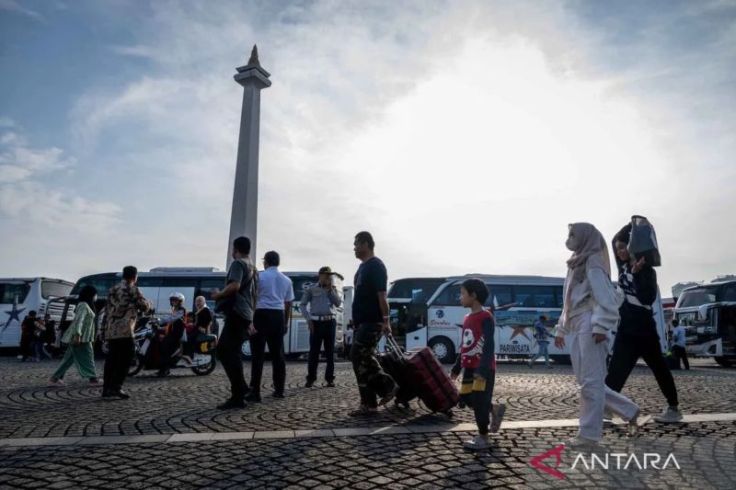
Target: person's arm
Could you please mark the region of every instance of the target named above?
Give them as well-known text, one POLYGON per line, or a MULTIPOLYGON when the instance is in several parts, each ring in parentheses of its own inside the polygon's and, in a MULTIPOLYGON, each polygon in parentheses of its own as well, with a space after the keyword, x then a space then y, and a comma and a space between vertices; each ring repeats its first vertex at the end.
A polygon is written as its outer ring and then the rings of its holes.
POLYGON ((212 299, 216 301, 235 296, 238 293, 246 272, 239 261, 234 261, 231 266, 227 276, 227 283, 224 289, 220 291, 215 289, 211 295, 212 299))
POLYGON ((656 300, 658 292, 657 284, 656 271, 651 267, 645 266, 633 275, 636 291, 636 295, 641 304, 647 306, 651 306, 656 300))
POLYGON ((342 299, 340 295, 335 286, 331 286, 328 290, 328 298, 333 307, 337 307, 341 306, 342 302, 342 299))
POLYGON ((387 300, 387 291, 379 291, 378 293, 379 307, 381 311, 382 317, 382 329, 384 334, 388 335, 392 333, 391 331, 389 311, 389 306, 387 300))
POLYGON ((141 289, 136 288, 136 294, 135 303, 136 309, 144 313, 148 312, 152 308, 151 304, 143 295, 140 290, 141 289))
POLYGON ((300 302, 300 310, 302 315, 310 326, 311 329, 312 322, 309 305, 312 299, 312 287, 303 292, 302 298, 300 302))
POLYGON ((388 281, 386 268, 380 261, 371 274, 377 291, 379 307, 382 315, 382 330, 385 335, 389 335, 392 333, 390 323, 390 311, 387 299, 387 286, 388 281))
POLYGON ((484 341, 479 368, 476 373, 486 380, 490 378, 491 363, 495 351, 494 332, 495 326, 494 319, 491 317, 484 319, 482 326, 484 341))
POLYGON ((591 289, 594 302, 593 310, 591 319, 592 327, 592 334, 607 335, 609 331, 616 327, 619 320, 619 299, 608 275, 601 268, 589 268, 587 271, 587 276, 591 289))
POLYGON ((295 299, 295 296, 293 288, 293 282, 289 279, 286 293, 285 302, 285 328, 288 329, 291 320, 292 314, 292 306, 295 299))

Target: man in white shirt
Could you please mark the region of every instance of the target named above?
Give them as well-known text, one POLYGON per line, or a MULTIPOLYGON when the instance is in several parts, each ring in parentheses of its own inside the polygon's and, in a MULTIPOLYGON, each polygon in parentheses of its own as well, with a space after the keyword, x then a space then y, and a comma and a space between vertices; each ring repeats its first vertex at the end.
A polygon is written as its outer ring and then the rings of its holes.
POLYGON ((678 319, 673 319, 672 322, 673 327, 672 338, 672 352, 678 360, 678 367, 681 359, 686 370, 690 370, 686 347, 686 336, 685 327, 679 324, 678 319))
POLYGON ((258 280, 258 297, 253 324, 249 328, 252 361, 251 380, 251 392, 245 399, 251 402, 261 402, 260 389, 266 344, 272 357, 273 374, 274 398, 284 398, 286 370, 283 347, 283 336, 287 333, 291 315, 291 308, 295 297, 292 281, 278 270, 280 263, 280 255, 274 251, 268 251, 263 258, 265 270, 259 273, 258 280))

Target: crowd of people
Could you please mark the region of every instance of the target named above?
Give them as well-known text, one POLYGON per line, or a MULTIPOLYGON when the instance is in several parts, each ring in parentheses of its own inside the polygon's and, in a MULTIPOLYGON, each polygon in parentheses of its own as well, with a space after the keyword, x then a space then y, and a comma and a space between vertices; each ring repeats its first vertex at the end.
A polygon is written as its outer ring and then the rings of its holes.
MULTIPOLYGON (((613 239, 619 286, 612 284, 608 245, 602 234, 591 223, 570 224, 566 246, 573 253, 567 262, 563 310, 553 334, 556 348, 563 348, 569 343, 573 370, 580 388, 580 419, 578 435, 567 443, 573 446, 595 445, 601 438, 604 420, 614 414, 627 421, 630 433, 635 436, 644 417, 637 403, 620 393, 638 359, 642 358, 653 373, 667 404, 656 420, 663 423, 681 421, 676 385, 661 351, 651 307, 657 296, 656 271, 645 259, 632 257, 627 249, 632 225, 623 228, 613 239), (611 358, 608 364, 610 332, 617 329, 611 358)), ((250 257, 251 241, 241 236, 232 243, 232 258, 223 289, 212 291, 215 308, 225 319, 217 346, 217 355, 227 376, 231 395, 216 408, 221 410, 242 409, 249 403, 261 403, 262 372, 267 345, 273 367, 273 398, 284 398, 286 371, 282 337, 287 332, 295 296, 291 280, 279 271, 280 255, 272 250, 263 256, 263 270, 259 272, 250 257), (251 382, 246 381, 241 353, 245 341, 251 342, 251 382)), ((380 338, 391 333, 387 294, 388 276, 385 264, 374 254, 375 241, 369 232, 360 232, 354 237, 354 253, 360 264, 354 278, 352 317, 355 330, 350 354, 360 399, 351 416, 371 416, 396 396, 398 383, 382 369, 376 353, 380 338)), ((471 310, 464 320, 460 352, 449 376, 461 379, 461 405, 473 408, 479 434, 464 445, 469 450, 488 448, 489 434, 499 430, 506 406, 492 402, 496 368, 493 339, 495 326, 493 312, 483 307, 490 293, 483 280, 469 279, 462 284, 460 303, 471 310)), ((137 319, 152 308, 137 286, 137 269, 129 265, 122 270, 122 281, 108 291, 104 333, 109 350, 104 364, 102 398, 125 399, 130 397, 122 388, 135 351, 134 334, 137 319)), ((305 291, 299 304, 310 330, 310 349, 306 387, 314 386, 322 346, 326 354, 325 387, 334 387, 335 314, 342 303, 341 292, 335 288, 330 267, 321 267, 318 282, 305 291)), ((81 376, 98 385, 93 353, 96 290, 89 286, 81 290, 73 322, 60 340, 69 346, 50 381, 60 385, 68 368, 75 364, 81 376)), ((203 297, 196 298, 197 316, 183 351, 189 360, 198 335, 209 333, 213 318, 203 297)), ((184 298, 172 294, 171 339, 184 338, 184 298)), ((533 330, 540 349, 530 365, 541 355, 549 367, 548 343, 552 340, 542 315, 533 330)), ((30 335, 41 327, 30 314, 26 327, 30 335)), ((163 341, 162 350, 169 357, 177 345, 163 341)), ((685 335, 675 330, 675 343, 679 346, 685 335)), ((165 364, 159 374, 167 375, 165 364)))

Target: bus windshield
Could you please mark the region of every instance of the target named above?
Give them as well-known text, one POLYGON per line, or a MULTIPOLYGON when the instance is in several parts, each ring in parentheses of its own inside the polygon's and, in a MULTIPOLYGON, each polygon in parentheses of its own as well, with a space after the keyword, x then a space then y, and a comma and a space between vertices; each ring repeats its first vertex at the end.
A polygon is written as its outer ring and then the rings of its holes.
POLYGON ((97 291, 98 296, 106 296, 108 291, 120 280, 116 273, 107 273, 103 274, 99 274, 83 277, 79 279, 72 289, 70 294, 77 296, 82 288, 88 285, 93 286, 97 291))
POLYGON ((676 308, 698 307, 702 305, 716 302, 717 298, 718 286, 713 287, 703 287, 687 290, 683 292, 679 299, 676 308))

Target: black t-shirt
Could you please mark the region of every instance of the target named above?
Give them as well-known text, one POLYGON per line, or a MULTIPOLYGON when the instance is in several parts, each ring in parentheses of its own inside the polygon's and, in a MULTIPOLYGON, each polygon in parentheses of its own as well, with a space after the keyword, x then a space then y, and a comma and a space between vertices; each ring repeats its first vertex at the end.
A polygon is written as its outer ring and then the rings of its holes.
POLYGON ((205 329, 209 326, 212 321, 212 315, 209 309, 205 307, 201 311, 196 314, 196 319, 195 324, 197 328, 201 328, 205 329))
POLYGON ((37 319, 29 316, 26 316, 22 322, 21 330, 23 334, 31 336, 35 335, 36 323, 37 319))
POLYGON ((380 308, 378 298, 378 292, 387 292, 387 271, 383 262, 378 257, 373 257, 360 265, 354 279, 354 286, 355 286, 352 310, 353 321, 356 326, 365 323, 383 323, 383 314, 380 308))

